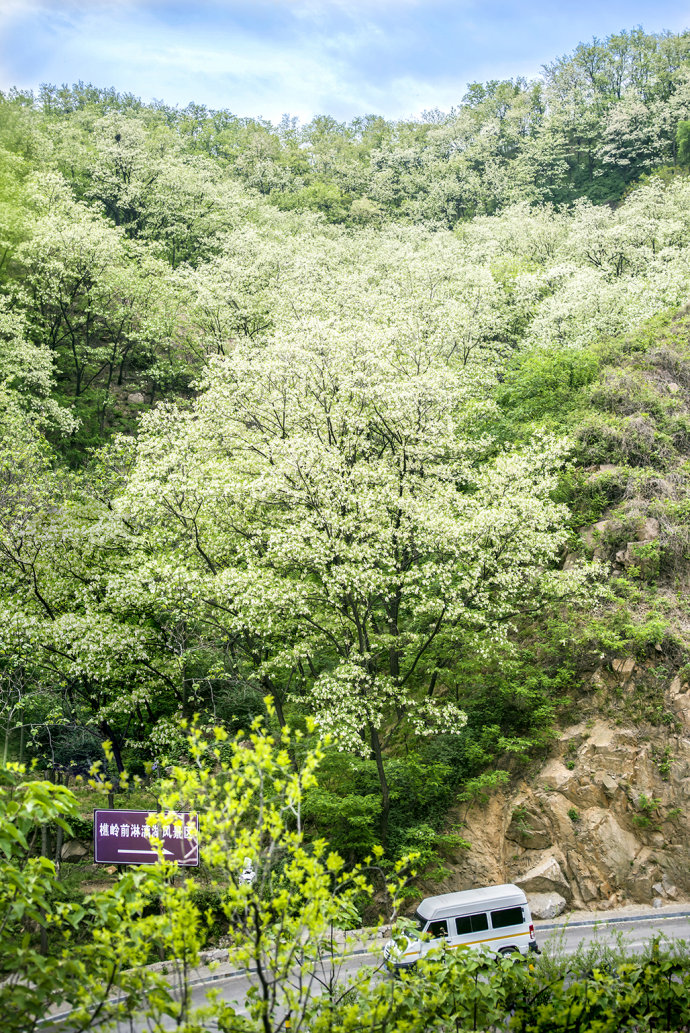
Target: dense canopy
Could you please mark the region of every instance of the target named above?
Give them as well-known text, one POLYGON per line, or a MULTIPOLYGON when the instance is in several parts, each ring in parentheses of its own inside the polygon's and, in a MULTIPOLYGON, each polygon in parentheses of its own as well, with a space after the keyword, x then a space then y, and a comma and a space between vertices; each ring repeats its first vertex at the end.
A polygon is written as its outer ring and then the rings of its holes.
POLYGON ((0 669, 6 749, 51 765, 89 765, 109 741, 119 770, 180 759, 185 749, 178 722, 195 714, 234 732, 262 712, 269 696, 279 724, 301 726, 308 716, 329 739, 320 787, 308 798, 309 818, 356 857, 377 838, 394 854, 412 843, 433 843, 452 798, 491 785, 550 739, 555 709, 567 699, 601 630, 584 632, 581 604, 600 605, 607 572, 576 537, 595 508, 579 471, 584 464, 668 465, 687 430, 678 411, 656 428, 619 402, 611 380, 621 342, 687 303, 690 262, 690 35, 648 35, 638 29, 584 45, 547 67, 541 80, 475 83, 459 108, 406 123, 368 117, 343 125, 328 117, 276 126, 192 105, 181 111, 90 86, 42 87, 38 96, 12 92, 0 100, 0 552, 0 669))

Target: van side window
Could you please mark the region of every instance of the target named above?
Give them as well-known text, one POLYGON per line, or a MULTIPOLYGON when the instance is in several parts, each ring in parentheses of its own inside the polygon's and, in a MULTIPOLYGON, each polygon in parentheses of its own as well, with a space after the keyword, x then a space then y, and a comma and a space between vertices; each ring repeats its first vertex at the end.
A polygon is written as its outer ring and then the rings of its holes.
POLYGON ((473 914, 456 918, 456 925, 457 935, 466 935, 472 933, 481 932, 488 929, 488 921, 486 913, 473 914))
POLYGON ((426 931, 430 936, 432 938, 436 938, 447 937, 448 935, 447 920, 438 920, 430 923, 426 931))
POLYGON ((524 924, 524 917, 522 907, 513 907, 491 912, 492 924, 494 929, 502 928, 524 924))

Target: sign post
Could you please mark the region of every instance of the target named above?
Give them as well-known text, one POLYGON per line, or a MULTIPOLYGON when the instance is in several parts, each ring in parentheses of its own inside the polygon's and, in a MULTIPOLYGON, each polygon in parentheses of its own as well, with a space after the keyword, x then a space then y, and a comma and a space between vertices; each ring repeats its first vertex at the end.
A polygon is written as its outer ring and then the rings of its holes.
POLYGON ((163 821, 156 812, 133 810, 94 810, 94 862, 98 864, 150 864, 159 861, 159 853, 150 840, 161 840, 163 859, 182 866, 199 866, 199 848, 198 815, 192 815, 188 812, 168 814, 163 821))

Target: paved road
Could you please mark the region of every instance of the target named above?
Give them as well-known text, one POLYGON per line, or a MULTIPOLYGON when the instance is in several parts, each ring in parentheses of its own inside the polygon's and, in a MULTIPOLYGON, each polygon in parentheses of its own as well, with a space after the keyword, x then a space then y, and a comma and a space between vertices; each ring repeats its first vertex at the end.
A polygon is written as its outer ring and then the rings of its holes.
MULTIPOLYGON (((658 934, 670 940, 690 940, 690 911, 670 913, 667 908, 665 913, 656 912, 608 919, 602 915, 574 921, 562 920, 553 924, 539 923, 536 930, 539 947, 547 954, 574 954, 581 946, 596 943, 615 945, 619 942, 632 952, 641 951, 650 938, 658 934)), ((205 1005, 208 990, 215 990, 219 998, 229 1002, 235 1002, 240 1012, 244 1012, 243 1003, 252 983, 251 976, 234 974, 225 975, 219 970, 215 974, 206 969, 200 975, 200 981, 191 987, 192 1004, 196 1007, 205 1005)), ((380 953, 363 952, 346 958, 340 969, 339 980, 344 982, 363 966, 380 964, 380 953)), ((150 1027, 147 1022, 134 1019, 120 1026, 119 1033, 148 1033, 150 1027)), ((214 1027, 209 1023, 207 1033, 213 1033, 214 1027)), ((175 1029, 172 1020, 166 1028, 175 1029)), ((67 1024, 62 1026, 63 1031, 69 1028, 67 1024)))
POLYGON ((642 950, 645 944, 656 934, 661 934, 669 940, 690 940, 690 910, 676 914, 665 914, 653 913, 608 921, 603 916, 584 923, 576 922, 554 923, 555 928, 537 928, 537 935, 540 947, 546 952, 552 953, 558 951, 568 954, 574 953, 581 944, 604 943, 615 944, 620 937, 627 949, 636 952, 642 950))
MULTIPOLYGON (((690 911, 679 915, 662 915, 652 912, 646 915, 608 921, 604 918, 593 917, 587 924, 560 922, 549 928, 543 924, 537 929, 539 945, 545 953, 558 953, 573 954, 581 945, 597 942, 615 945, 620 939, 630 951, 640 951, 652 936, 660 933, 668 939, 690 939, 690 911)), ((192 988, 192 999, 196 1006, 204 1004, 209 987, 215 989, 222 999, 242 1003, 250 986, 250 981, 244 974, 217 980, 211 983, 197 985, 192 988)), ((350 957, 344 964, 340 977, 344 981, 364 965, 375 965, 381 960, 375 953, 363 953, 350 957)), ((145 1026, 135 1027, 137 1032, 146 1030, 145 1026)))

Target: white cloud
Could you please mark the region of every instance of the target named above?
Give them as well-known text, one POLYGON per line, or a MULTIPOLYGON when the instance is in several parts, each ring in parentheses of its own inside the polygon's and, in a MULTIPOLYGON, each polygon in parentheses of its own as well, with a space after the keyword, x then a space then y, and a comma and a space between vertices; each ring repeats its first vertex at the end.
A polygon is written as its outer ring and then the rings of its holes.
MULTIPOLYGON (((220 17, 215 21, 217 10, 235 9, 237 4, 205 6, 206 21, 191 18, 182 26, 163 17, 170 6, 155 0, 142 4, 128 0, 55 4, 33 0, 12 0, 14 20, 24 18, 40 28, 33 45, 40 71, 33 82, 17 83, 22 86, 35 86, 39 81, 70 82, 81 79, 182 105, 192 100, 214 107, 228 107, 238 115, 260 115, 276 122, 285 111, 306 121, 316 113, 329 112, 342 119, 361 113, 407 114, 438 102, 438 85, 407 75, 393 82, 394 108, 391 104, 390 84, 354 66, 366 48, 384 47, 390 42, 382 25, 370 20, 372 9, 392 8, 393 0, 347 4, 348 18, 318 22, 317 10, 324 14, 347 6, 339 0, 274 1, 269 7, 287 7, 300 18, 294 23, 294 31, 281 34, 257 31, 256 26, 220 17)), ((18 80, 8 71, 3 88, 18 80)), ((415 7, 419 0, 396 0, 415 7)), ((456 88, 450 103, 458 100, 456 88)))
MULTIPOLYGON (((187 0, 0 0, 0 54, 4 50, 4 68, 0 73, 0 87, 34 88, 41 82, 73 82, 79 79, 175 104, 192 100, 213 107, 226 107, 240 115, 262 115, 276 121, 285 110, 307 120, 315 113, 329 112, 340 119, 371 112, 402 118, 433 107, 448 108, 460 101, 468 81, 538 74, 541 63, 569 49, 591 29, 601 35, 620 26, 602 24, 602 18, 619 19, 612 9, 594 11, 594 0, 583 0, 575 13, 560 15, 543 0, 197 0, 195 7, 187 0)), ((633 21, 642 0, 626 0, 633 21)), ((669 0, 662 0, 657 19, 662 20, 669 0)))

